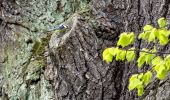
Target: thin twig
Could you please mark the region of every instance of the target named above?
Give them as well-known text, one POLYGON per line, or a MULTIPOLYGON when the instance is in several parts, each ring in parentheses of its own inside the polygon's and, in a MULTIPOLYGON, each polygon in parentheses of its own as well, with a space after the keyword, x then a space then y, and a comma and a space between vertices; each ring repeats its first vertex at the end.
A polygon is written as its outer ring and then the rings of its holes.
POLYGON ((155 52, 146 51, 138 49, 132 50, 127 49, 123 49, 121 50, 132 51, 136 51, 143 52, 151 54, 159 54, 157 53, 164 54, 170 54, 170 52, 163 52, 159 51, 155 52))

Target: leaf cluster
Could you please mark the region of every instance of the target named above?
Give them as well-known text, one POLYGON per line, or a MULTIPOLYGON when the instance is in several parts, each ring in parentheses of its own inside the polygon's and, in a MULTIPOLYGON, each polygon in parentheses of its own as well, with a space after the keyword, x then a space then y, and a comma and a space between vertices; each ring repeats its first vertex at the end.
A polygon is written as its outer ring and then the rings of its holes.
MULTIPOLYGON (((144 92, 144 87, 148 85, 151 82, 153 73, 155 73, 157 79, 162 80, 166 77, 167 74, 170 70, 170 55, 165 56, 157 56, 157 47, 154 46, 154 49, 149 50, 151 49, 144 48, 141 50, 140 51, 139 57, 137 59, 136 57, 137 61, 138 68, 144 67, 144 65, 148 65, 152 68, 151 69, 144 73, 134 74, 130 77, 129 81, 129 85, 128 87, 129 91, 136 89, 137 89, 138 95, 139 96, 141 96, 144 92)), ((107 63, 111 63, 115 57, 116 61, 122 61, 127 60, 128 62, 132 62, 135 59, 136 55, 135 53, 136 49, 137 48, 124 49, 124 48, 129 46, 134 43, 135 38, 134 37, 134 32, 125 32, 121 34, 117 43, 117 47, 106 48, 103 52, 103 60, 107 62, 107 63), (123 48, 118 48, 121 46, 123 48)), ((156 28, 151 25, 145 25, 143 28, 143 32, 139 34, 138 39, 141 39, 150 43, 152 42, 156 44, 158 41, 159 43, 159 44, 163 46, 168 44, 169 40, 170 30, 167 29, 167 20, 164 18, 160 18, 159 20, 158 18, 158 23, 159 27, 157 28, 156 28)))

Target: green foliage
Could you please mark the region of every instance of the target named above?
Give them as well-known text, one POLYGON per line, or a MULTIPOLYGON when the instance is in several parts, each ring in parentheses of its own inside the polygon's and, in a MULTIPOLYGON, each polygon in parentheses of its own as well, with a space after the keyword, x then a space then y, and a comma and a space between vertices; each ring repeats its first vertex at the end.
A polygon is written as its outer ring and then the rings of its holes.
POLYGON ((157 73, 156 77, 161 80, 163 80, 165 77, 167 73, 166 66, 164 64, 160 64, 160 65, 155 67, 155 70, 157 73))
POLYGON ((108 48, 104 50, 103 53, 103 60, 104 60, 108 63, 112 62, 113 58, 113 56, 111 52, 113 49, 109 48, 108 48))
POLYGON ((129 51, 132 50, 136 49, 135 48, 131 48, 131 49, 130 48, 128 52, 127 50, 126 57, 127 61, 130 62, 134 60, 135 56, 135 52, 133 51, 129 51))
POLYGON ((166 68, 168 72, 170 69, 170 55, 167 55, 165 59, 164 58, 166 68))
POLYGON ((116 55, 116 61, 123 60, 121 61, 125 60, 126 52, 126 51, 118 49, 118 51, 116 55))
POLYGON ((156 66, 157 65, 161 62, 162 62, 162 60, 160 56, 155 57, 152 61, 152 66, 156 66))
POLYGON ((153 50, 149 51, 149 50, 145 48, 144 47, 140 53, 140 55, 137 61, 139 69, 144 63, 149 64, 151 63, 151 59, 156 55, 154 54, 150 54, 155 50, 153 50), (151 52, 151 53, 147 53, 147 52, 151 52))
POLYGON ((152 76, 152 72, 151 71, 147 71, 145 74, 141 73, 140 74, 136 74, 132 75, 129 81, 129 86, 128 87, 129 91, 133 90, 133 89, 137 88, 138 92, 138 96, 141 96, 144 92, 144 86, 148 85, 151 81, 152 76))
POLYGON ((152 72, 151 71, 147 71, 143 76, 143 80, 142 78, 144 84, 147 85, 151 82, 152 74, 152 72))
POLYGON ((156 37, 158 36, 158 32, 156 28, 153 28, 149 36, 148 41, 150 42, 155 41, 156 37))
POLYGON ((166 45, 168 42, 169 41, 168 38, 169 35, 167 30, 161 29, 159 30, 159 34, 157 38, 158 38, 161 45, 166 45))
MULTIPOLYGON (((155 46, 154 45, 154 49, 150 50, 152 49, 143 48, 142 50, 136 50, 140 52, 139 55, 139 57, 137 59, 138 68, 140 68, 145 65, 148 65, 152 68, 144 73, 134 74, 130 77, 128 87, 129 91, 136 89, 137 89, 137 95, 140 96, 144 93, 144 87, 148 85, 152 80, 153 74, 151 73, 156 73, 156 78, 160 79, 158 80, 163 80, 166 76, 167 74, 170 70, 170 55, 165 56, 165 55, 156 56, 157 54, 157 50, 155 46)), ((114 57, 116 60, 117 61, 124 61, 125 59, 130 63, 136 58, 135 53, 136 49, 134 48, 133 47, 129 49, 129 45, 134 43, 134 37, 135 37, 133 32, 127 33, 129 32, 125 32, 121 34, 117 43, 117 46, 121 46, 122 48, 117 47, 107 48, 104 50, 103 55, 103 60, 105 60, 107 62, 112 62, 114 57)), ((169 40, 170 30, 167 30, 167 22, 165 18, 159 18, 158 21, 159 28, 156 28, 151 25, 145 25, 143 28, 143 32, 140 34, 139 34, 138 38, 146 41, 149 43, 153 42, 155 44, 159 42, 159 44, 163 46, 168 44, 169 40)))
POLYGON ((160 56, 158 56, 152 60, 152 65, 157 74, 156 77, 161 80, 163 80, 167 74, 168 72, 169 70, 170 72, 170 55, 169 55, 164 58, 166 59, 161 59, 160 56))
POLYGON ((142 83, 137 86, 138 91, 136 92, 138 92, 138 96, 141 96, 144 92, 144 87, 142 83))
POLYGON ((131 76, 129 86, 128 87, 129 91, 135 89, 141 82, 139 78, 138 80, 138 74, 135 74, 131 76))
POLYGON ((160 27, 166 27, 167 23, 166 19, 162 17, 163 18, 159 18, 158 21, 159 28, 160 27))
POLYGON ((145 31, 151 31, 153 28, 153 26, 151 25, 145 25, 143 29, 145 31))
POLYGON ((119 45, 123 47, 127 46, 133 43, 134 43, 134 33, 132 31, 131 33, 127 34, 129 33, 123 33, 121 34, 117 44, 119 47, 119 45))
POLYGON ((154 26, 149 25, 145 25, 143 29, 145 31, 141 33, 138 37, 140 39, 147 40, 149 42, 155 42, 156 39, 158 39, 161 45, 166 45, 168 42, 169 41, 168 38, 170 34, 170 31, 166 29, 167 22, 165 18, 160 18, 158 21, 158 23, 160 27, 161 28, 157 28, 159 29, 152 27, 154 26))

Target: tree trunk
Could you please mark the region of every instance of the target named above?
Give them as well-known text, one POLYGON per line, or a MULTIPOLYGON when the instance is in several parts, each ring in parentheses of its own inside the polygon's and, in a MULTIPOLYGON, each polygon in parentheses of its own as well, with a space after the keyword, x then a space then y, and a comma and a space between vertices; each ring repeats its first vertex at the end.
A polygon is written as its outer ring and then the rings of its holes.
MULTIPOLYGON (((170 86, 168 78, 161 82, 155 80, 149 86, 142 97, 138 97, 135 91, 129 92, 127 88, 129 82, 129 78, 133 73, 137 73, 146 69, 137 70, 136 60, 132 63, 112 61, 114 62, 108 64, 102 60, 102 53, 105 48, 115 46, 121 32, 135 32, 136 38, 142 30, 142 27, 146 24, 150 24, 157 26, 156 22, 158 18, 163 17, 170 18, 170 0, 66 0, 38 0, 34 1, 26 0, 0 0, 0 77, 0 99, 3 100, 133 100, 137 99, 156 100, 170 100, 170 91, 168 90, 170 86), (61 23, 66 25, 67 29, 63 32, 47 32, 49 26, 59 25, 61 23), (162 85, 158 87, 159 83, 162 85)), ((136 39, 134 46, 139 49, 147 44, 142 41, 136 39)), ((170 50, 168 45, 160 48, 167 52, 170 50)), ((140 55, 136 52, 137 57, 140 55)))

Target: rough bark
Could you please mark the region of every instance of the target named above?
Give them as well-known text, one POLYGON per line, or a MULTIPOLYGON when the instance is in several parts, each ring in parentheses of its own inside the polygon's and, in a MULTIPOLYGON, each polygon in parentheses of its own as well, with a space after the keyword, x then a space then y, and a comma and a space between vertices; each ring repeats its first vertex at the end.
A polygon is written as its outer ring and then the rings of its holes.
MULTIPOLYGON (((138 70, 135 61, 132 63, 112 61, 109 65, 102 60, 102 52, 106 47, 115 46, 118 39, 119 34, 125 31, 128 32, 133 31, 137 37, 145 24, 150 24, 157 26, 156 21, 158 18, 163 17, 170 18, 170 0, 90 0, 67 0, 38 0, 34 1, 24 0, 0 0, 0 53, 0 88, 1 90, 0 95, 2 100, 79 100, 135 100, 133 99, 160 100, 169 99, 170 93, 168 89, 170 85, 168 78, 162 82, 155 80, 152 84, 148 86, 144 96, 138 98, 135 91, 129 92, 127 88, 128 84, 128 80, 131 74, 146 70, 144 69, 138 70), (68 28, 65 32, 58 32, 58 34, 51 32, 45 32, 46 28, 50 26, 54 26, 61 23, 67 24, 68 28)), ((146 45, 144 42, 136 39, 134 46, 139 49, 146 45)), ((163 47, 159 49, 168 52, 169 50, 169 45, 163 47)), ((138 52, 136 52, 136 53, 138 57, 138 52)))

